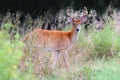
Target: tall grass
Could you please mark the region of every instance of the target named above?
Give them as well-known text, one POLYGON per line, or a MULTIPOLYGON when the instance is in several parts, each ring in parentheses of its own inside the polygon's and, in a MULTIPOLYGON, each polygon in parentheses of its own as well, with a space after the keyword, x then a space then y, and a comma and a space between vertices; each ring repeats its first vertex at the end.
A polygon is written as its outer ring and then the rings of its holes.
POLYGON ((92 37, 93 38, 94 48, 93 52, 94 56, 93 54, 94 58, 96 56, 97 57, 101 57, 106 56, 106 55, 111 53, 112 43, 113 45, 112 40, 113 35, 114 37, 113 32, 110 28, 111 27, 105 27, 104 30, 94 33, 92 37))
POLYGON ((86 79, 84 80, 119 80, 120 79, 119 76, 120 72, 119 69, 120 71, 119 62, 117 62, 113 60, 108 60, 110 61, 104 61, 104 63, 100 61, 96 61, 94 64, 94 66, 90 67, 84 67, 82 73, 83 71, 82 75, 83 73, 84 79, 82 80, 86 79))
MULTIPOLYGON (((28 32, 34 28, 31 27, 37 28, 41 26, 42 25, 42 21, 41 17, 36 18, 38 19, 32 19, 31 15, 27 15, 26 18, 23 23, 20 23, 19 18, 19 17, 22 14, 18 12, 19 13, 15 13, 19 16, 14 16, 12 14, 8 14, 4 17, 1 17, 1 22, 0 29, 1 27, 0 34, 0 63, 3 65, 0 65, 0 80, 118 80, 119 78, 120 70, 119 66, 120 48, 120 33, 115 30, 117 26, 113 26, 116 22, 115 18, 112 19, 105 15, 107 18, 105 19, 107 23, 104 23, 103 28, 102 30, 96 30, 94 25, 93 23, 90 29, 86 32, 83 25, 78 40, 69 52, 69 58, 70 66, 69 70, 67 70, 62 62, 61 57, 55 69, 51 69, 50 65, 52 64, 53 60, 54 53, 50 53, 44 54, 46 52, 43 52, 43 54, 40 54, 40 59, 35 62, 39 63, 34 65, 34 62, 29 59, 27 63, 27 66, 24 72, 21 72, 17 67, 19 64, 22 57, 26 53, 23 53, 24 44, 23 44, 21 35, 23 38, 25 33, 28 32), (34 70, 34 66, 37 66, 39 70, 38 69, 38 73, 34 70), (119 60, 114 60, 112 59, 116 58, 119 60), (26 32, 23 31, 26 29, 26 32)), ((69 26, 66 26, 65 30, 69 30, 69 26)))
POLYGON ((19 63, 20 65, 20 61, 23 55, 23 47, 24 45, 20 38, 20 37, 19 33, 16 33, 14 37, 13 36, 11 40, 11 35, 9 34, 9 30, 12 26, 8 24, 10 23, 4 23, 5 30, 4 28, 4 30, 0 30, 0 80, 27 80, 25 79, 30 80, 34 79, 33 78, 31 72, 28 76, 28 73, 26 74, 21 73, 19 69, 18 68, 19 63))

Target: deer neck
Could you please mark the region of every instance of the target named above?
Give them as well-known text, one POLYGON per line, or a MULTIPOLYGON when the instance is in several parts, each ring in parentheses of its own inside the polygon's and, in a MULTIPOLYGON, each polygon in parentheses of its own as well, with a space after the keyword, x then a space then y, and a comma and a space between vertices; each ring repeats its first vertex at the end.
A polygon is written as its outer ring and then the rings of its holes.
POLYGON ((73 27, 70 33, 71 42, 73 43, 78 39, 79 33, 81 31, 77 31, 75 27, 75 25, 73 25, 73 27))

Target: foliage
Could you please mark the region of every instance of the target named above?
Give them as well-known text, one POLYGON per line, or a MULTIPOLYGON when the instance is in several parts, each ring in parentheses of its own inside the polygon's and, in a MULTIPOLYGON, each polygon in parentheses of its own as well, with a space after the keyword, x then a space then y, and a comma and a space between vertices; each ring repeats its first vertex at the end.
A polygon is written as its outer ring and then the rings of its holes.
POLYGON ((92 39, 93 37, 93 41, 95 48, 93 54, 94 52, 94 56, 102 56, 106 54, 109 54, 112 46, 112 40, 113 32, 112 34, 113 31, 109 28, 111 27, 105 27, 103 30, 98 32, 94 33, 92 39))
POLYGON ((82 29, 80 34, 79 39, 76 46, 80 48, 79 49, 78 51, 82 53, 79 53, 82 55, 83 54, 87 56, 91 59, 92 57, 92 59, 103 58, 112 57, 116 56, 119 57, 120 53, 120 41, 119 43, 120 39, 120 34, 114 31, 114 30, 111 26, 113 25, 109 25, 109 23, 105 25, 104 28, 104 29, 97 31, 93 29, 89 29, 89 32, 86 33, 82 27, 82 29))
POLYGON ((92 68, 88 67, 84 67, 83 71, 84 77, 85 80, 119 80, 120 79, 119 74, 120 74, 120 70, 119 63, 114 61, 115 60, 109 60, 111 61, 107 61, 103 64, 102 62, 98 61, 97 61, 96 65, 99 65, 99 67, 97 66, 92 66, 92 68))
MULTIPOLYGON (((11 40, 11 37, 7 30, 3 30, 1 31, 0 32, 0 80, 26 80, 26 79, 30 80, 32 79, 32 75, 24 74, 19 71, 18 66, 20 62, 20 60, 23 54, 23 43, 20 39, 20 37, 18 33, 13 37, 15 38, 11 40)), ((6 27, 10 27, 12 26, 8 26, 6 27)), ((5 25, 7 25, 6 23, 5 25)))
POLYGON ((120 35, 114 31, 111 27, 111 26, 106 24, 103 30, 95 32, 90 33, 92 34, 93 45, 94 43, 93 57, 101 57, 114 56, 114 55, 119 53, 120 47, 119 49, 120 45, 119 47, 120 43, 119 41, 120 39, 119 37, 120 35))
MULTIPOLYGON (((69 55, 70 69, 68 70, 64 67, 63 63, 58 62, 57 66, 55 69, 51 69, 50 66, 52 63, 52 58, 50 57, 53 57, 54 53, 50 54, 41 55, 41 59, 40 60, 42 64, 38 66, 39 70, 41 67, 41 69, 37 75, 33 74, 35 73, 33 65, 33 62, 29 60, 28 64, 27 62, 27 67, 25 71, 23 72, 20 71, 18 67, 18 66, 23 55, 24 55, 23 50, 23 46, 24 46, 18 31, 16 31, 15 35, 11 35, 11 33, 9 33, 9 30, 14 27, 14 28, 18 28, 18 29, 15 30, 23 30, 19 27, 19 23, 21 25, 21 24, 17 18, 13 20, 12 16, 10 16, 10 23, 8 18, 5 18, 5 22, 3 22, 1 26, 3 27, 0 32, 0 64, 1 62, 0 69, 0 80, 118 80, 120 72, 119 63, 116 62, 119 60, 110 61, 112 60, 107 61, 105 60, 109 60, 105 57, 110 57, 109 59, 118 58, 120 57, 120 34, 116 32, 115 31, 112 27, 112 20, 109 21, 105 24, 103 29, 101 30, 96 31, 92 25, 92 28, 88 32, 84 31, 84 27, 83 25, 78 40, 76 43, 71 49, 69 53, 69 55), (98 59, 99 57, 100 59, 100 62, 98 59), (102 59, 101 58, 105 58, 104 60, 102 59), (88 58, 85 57, 87 56, 88 58)), ((41 25, 41 19, 39 18, 35 20, 32 19, 31 16, 29 16, 30 18, 27 17, 25 21, 24 23, 23 21, 23 26, 24 28, 28 26, 29 27, 25 29, 28 30, 33 25, 35 29, 37 25, 41 25)), ((70 26, 68 26, 64 29, 65 31, 69 30, 70 26)), ((23 34, 20 35, 24 36, 23 34)), ((12 29, 13 30, 14 32, 14 29, 12 29)))

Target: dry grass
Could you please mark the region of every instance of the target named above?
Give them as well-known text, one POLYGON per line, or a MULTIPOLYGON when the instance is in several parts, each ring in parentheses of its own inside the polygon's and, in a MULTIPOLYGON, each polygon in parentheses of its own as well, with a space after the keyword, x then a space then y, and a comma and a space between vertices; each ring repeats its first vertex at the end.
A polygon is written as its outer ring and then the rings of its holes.
MULTIPOLYGON (((46 52, 40 51, 40 50, 38 47, 39 53, 40 54, 36 54, 32 56, 28 57, 28 61, 26 62, 27 66, 25 72, 23 72, 29 74, 32 73, 33 75, 34 78, 35 76, 35 80, 72 80, 92 80, 88 77, 93 74, 89 72, 93 68, 97 68, 95 67, 102 68, 100 67, 105 65, 102 65, 102 61, 104 64, 105 59, 97 57, 93 54, 94 48, 95 50, 95 45, 91 37, 96 35, 96 30, 94 27, 92 30, 87 33, 83 31, 85 30, 83 28, 79 36, 79 39, 74 46, 70 49, 69 54, 69 60, 70 68, 68 69, 67 70, 62 60, 62 56, 60 56, 59 60, 55 69, 52 69, 51 67, 53 63, 54 59, 54 52, 46 52), (100 60, 100 64, 99 66, 96 62, 100 60), (89 71, 85 71, 84 71, 85 68, 87 70, 89 71), (94 35, 90 33, 94 32, 94 35), (90 74, 89 76, 86 74, 90 74), (90 70, 89 69, 90 66, 90 70), (87 66, 87 69, 86 68, 87 66)), ((9 33, 13 36, 18 32, 20 33, 22 37, 28 32, 34 29, 34 28, 38 28, 42 25, 42 21, 41 17, 39 17, 36 19, 31 19, 33 18, 29 15, 26 15, 25 19, 22 24, 19 19, 22 13, 18 12, 17 12, 14 14, 12 14, 8 12, 3 18, 3 15, 0 16, 0 20, 1 26, 0 25, 1 30, 4 30, 8 28, 10 29, 9 33)), ((119 33, 119 24, 120 12, 115 10, 114 9, 114 13, 112 15, 113 20, 109 19, 110 21, 108 26, 112 27, 116 30, 115 31, 119 33), (112 24, 113 22, 114 20, 114 24, 112 24)), ((116 54, 113 55, 118 55, 114 57, 120 57, 119 45, 116 45, 120 43, 116 43, 115 47, 112 47, 112 52, 116 54)), ((98 23, 94 23, 91 25, 96 26, 97 24, 99 25, 98 23)), ((36 53, 34 49, 33 48, 33 52, 32 50, 31 53, 36 53)), ((30 54, 26 52, 26 53, 25 53, 22 55, 26 54, 30 54)), ((113 56, 109 58, 111 59, 115 56, 113 56)), ((103 17, 107 16, 107 17, 109 16, 105 15, 103 17)), ((108 21, 107 18, 106 21, 108 21)), ((117 39, 119 40, 118 37, 117 39)), ((104 24, 106 24, 105 22, 104 24)))

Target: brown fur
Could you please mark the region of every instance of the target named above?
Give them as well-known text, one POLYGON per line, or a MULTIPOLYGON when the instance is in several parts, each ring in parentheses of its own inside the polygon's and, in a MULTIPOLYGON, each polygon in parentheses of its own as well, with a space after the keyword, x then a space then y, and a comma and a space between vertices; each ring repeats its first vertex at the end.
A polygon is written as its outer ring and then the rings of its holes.
MULTIPOLYGON (((68 50, 73 44, 77 39, 78 35, 78 31, 76 31, 76 28, 78 27, 74 26, 73 25, 73 29, 70 31, 65 32, 67 31, 50 30, 36 29, 35 29, 29 33, 27 34, 26 35, 24 41, 26 46, 25 46, 26 48, 24 49, 29 49, 30 52, 32 49, 37 51, 32 51, 30 55, 33 54, 31 55, 35 54, 39 54, 40 53, 39 50, 41 49, 45 50, 43 49, 50 51, 48 50, 56 51, 56 53, 55 58, 53 66, 54 68, 56 64, 60 53, 64 50, 68 51, 68 50)), ((69 67, 67 57, 68 59, 68 57, 67 53, 63 53, 65 54, 61 54, 63 55, 63 59, 65 63, 66 67, 69 67)), ((24 57, 23 59, 23 63, 25 61, 24 57)))

